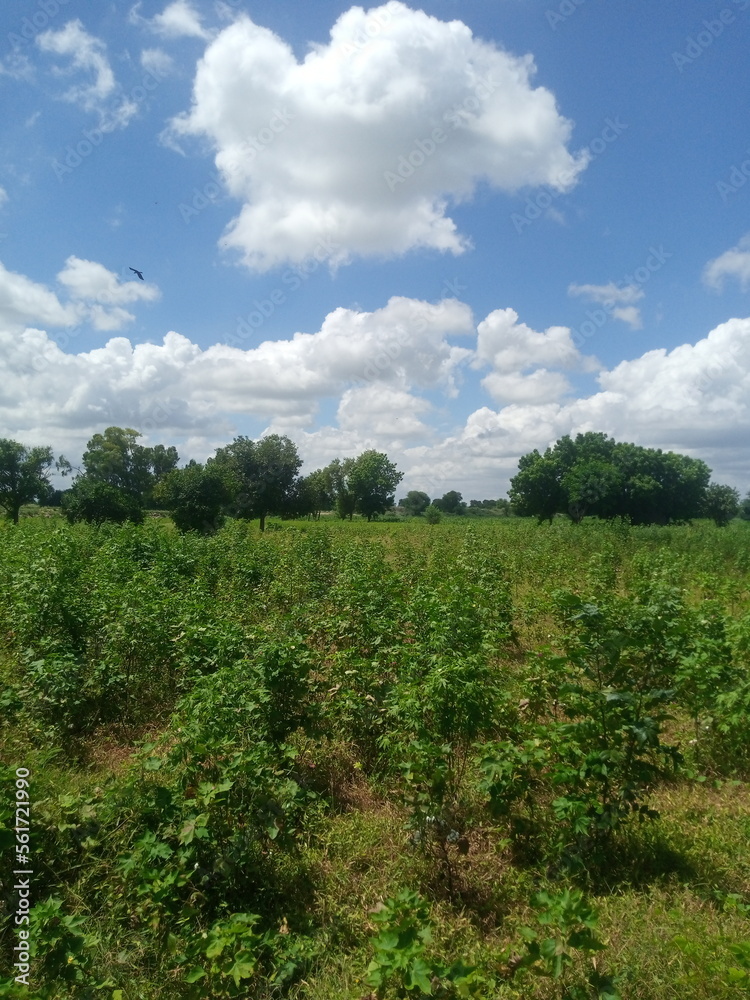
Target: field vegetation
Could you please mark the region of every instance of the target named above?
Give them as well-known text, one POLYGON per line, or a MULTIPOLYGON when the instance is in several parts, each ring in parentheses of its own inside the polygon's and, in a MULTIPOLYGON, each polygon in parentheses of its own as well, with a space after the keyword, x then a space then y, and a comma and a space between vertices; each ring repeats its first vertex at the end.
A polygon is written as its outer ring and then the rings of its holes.
POLYGON ((268 521, 261 535, 257 523, 230 519, 214 534, 180 533, 169 518, 101 525, 22 515, 18 525, 0 521, 0 806, 2 974, 13 964, 12 802, 16 767, 31 771, 33 887, 31 989, 0 978, 0 997, 136 1000, 239 997, 255 1000, 393 1000, 399 998, 698 1000, 747 996, 750 989, 750 535, 747 523, 632 526, 623 520, 441 517, 391 521, 268 521))

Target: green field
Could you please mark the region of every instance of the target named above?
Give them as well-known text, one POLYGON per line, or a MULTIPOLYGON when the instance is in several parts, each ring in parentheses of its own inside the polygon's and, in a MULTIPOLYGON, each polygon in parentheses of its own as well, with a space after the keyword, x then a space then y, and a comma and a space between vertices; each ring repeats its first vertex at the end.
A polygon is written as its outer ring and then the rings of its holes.
POLYGON ((168 519, 97 527, 37 516, 0 524, 0 866, 0 996, 118 1000, 227 997, 332 1000, 409 997, 544 998, 621 996, 625 1000, 684 1000, 748 996, 750 980, 750 528, 745 522, 633 528, 622 522, 458 518, 441 522, 272 522, 262 536, 255 523, 232 521, 210 538, 177 534, 168 519), (32 887, 30 989, 13 985, 16 769, 30 771, 32 887))

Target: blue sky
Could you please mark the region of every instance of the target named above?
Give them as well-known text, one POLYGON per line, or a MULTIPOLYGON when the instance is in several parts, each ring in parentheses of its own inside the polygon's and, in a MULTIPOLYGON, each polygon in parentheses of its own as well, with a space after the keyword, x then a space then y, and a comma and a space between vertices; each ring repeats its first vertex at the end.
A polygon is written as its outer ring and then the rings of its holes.
POLYGON ((388 452, 406 474, 401 489, 461 490, 467 498, 504 495, 520 455, 568 433, 590 430, 704 458, 718 480, 749 489, 750 285, 750 0, 670 0, 647 6, 597 0, 387 3, 364 9, 337 3, 153 0, 130 4, 68 0, 27 0, 0 8, 0 435, 80 457, 89 436, 111 424, 136 427, 152 443, 177 444, 183 459, 203 459, 238 434, 286 433, 298 444, 307 471, 372 446, 388 452))

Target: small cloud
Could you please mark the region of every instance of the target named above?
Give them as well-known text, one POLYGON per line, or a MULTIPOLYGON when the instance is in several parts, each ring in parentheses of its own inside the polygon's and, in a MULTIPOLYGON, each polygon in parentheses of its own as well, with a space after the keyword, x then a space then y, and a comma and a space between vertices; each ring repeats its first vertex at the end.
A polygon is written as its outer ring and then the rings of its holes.
POLYGON ((9 197, 6 190, 2 187, 0 187, 0 207, 4 205, 8 201, 9 197))
POLYGON ((0 76, 5 75, 17 80, 23 80, 28 81, 32 79, 34 75, 34 68, 27 56, 19 52, 14 51, 1 60, 0 58, 0 76))
POLYGON ((581 297, 587 300, 601 305, 610 312, 612 318, 620 320, 626 323, 633 329, 642 329, 641 311, 633 304, 645 298, 643 290, 634 284, 623 286, 618 286, 613 282, 603 285, 595 285, 591 284, 579 285, 574 283, 568 286, 568 294, 572 296, 581 297))
POLYGON ((723 291, 725 278, 736 278, 742 291, 746 291, 750 286, 750 234, 746 234, 737 245, 706 264, 703 273, 703 281, 708 287, 718 291, 723 291))
POLYGON ((42 112, 38 110, 28 117, 24 124, 26 128, 31 128, 34 126, 41 116, 42 112))
POLYGON ((566 225, 566 219, 564 213, 554 207, 549 207, 546 213, 546 217, 556 222, 560 225, 566 225))
POLYGON ((97 262, 71 256, 66 260, 64 269, 58 273, 57 280, 65 286, 73 299, 86 300, 108 305, 119 305, 141 300, 152 301, 159 297, 159 290, 155 285, 135 279, 120 283, 118 276, 97 262))
POLYGON ((598 285, 588 284, 584 285, 570 284, 568 290, 569 295, 584 297, 591 301, 606 305, 610 304, 631 304, 641 300, 645 294, 637 285, 631 285, 620 287, 611 282, 605 285, 598 285))
POLYGON ((163 12, 150 19, 140 15, 141 3, 137 3, 130 11, 129 19, 132 24, 144 24, 153 32, 167 38, 194 37, 206 40, 211 39, 211 33, 204 29, 201 23, 200 16, 189 0, 175 0, 165 8, 163 12))
POLYGON ((620 306, 612 308, 612 314, 613 318, 618 319, 628 324, 633 329, 642 329, 642 323, 640 311, 636 306, 620 306))
POLYGON ((79 19, 74 19, 58 31, 48 30, 39 35, 36 40, 39 47, 42 51, 62 56, 71 56, 71 62, 67 68, 55 68, 56 75, 70 75, 78 71, 92 74, 93 78, 90 82, 73 85, 62 95, 65 100, 79 104, 86 110, 99 110, 100 104, 114 92, 116 85, 115 77, 106 55, 106 45, 102 40, 87 33, 79 19))
POLYGON ((146 48, 141 53, 140 60, 142 68, 157 77, 164 77, 172 73, 174 67, 174 63, 171 57, 161 49, 157 48, 146 48))

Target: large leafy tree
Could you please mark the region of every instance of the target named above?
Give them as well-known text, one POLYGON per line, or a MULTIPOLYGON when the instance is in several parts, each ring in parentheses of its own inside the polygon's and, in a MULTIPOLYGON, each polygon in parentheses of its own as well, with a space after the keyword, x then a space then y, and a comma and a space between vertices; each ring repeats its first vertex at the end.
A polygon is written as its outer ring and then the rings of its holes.
POLYGON ((622 478, 616 467, 609 462, 599 459, 577 461, 563 476, 561 484, 566 496, 569 515, 575 523, 579 523, 586 514, 595 512, 600 516, 610 516, 617 511, 619 498, 622 490, 622 478))
POLYGON ((452 490, 445 493, 442 498, 433 500, 433 505, 439 510, 444 513, 458 515, 464 514, 467 506, 462 497, 462 493, 452 490))
POLYGON ((71 488, 63 494, 62 508, 69 522, 74 523, 80 521, 99 524, 106 521, 121 523, 129 520, 135 523, 143 523, 143 508, 137 497, 127 490, 109 483, 92 479, 87 476, 80 476, 71 488))
POLYGON ((418 516, 423 514, 431 502, 430 498, 426 492, 416 490, 412 490, 407 493, 406 497, 400 500, 399 504, 409 516, 418 516))
POLYGON ((54 460, 52 450, 48 447, 27 448, 14 440, 0 438, 0 503, 14 523, 18 523, 21 506, 47 496, 51 489, 48 476, 54 460))
POLYGON ((205 466, 192 461, 185 468, 170 470, 157 485, 154 492, 156 500, 165 506, 180 531, 197 531, 203 534, 211 534, 219 528, 223 521, 223 508, 232 501, 238 489, 238 483, 230 469, 216 464, 205 466))
POLYGON ((551 520, 555 514, 565 509, 565 494, 561 483, 563 471, 548 449, 544 457, 537 450, 522 457, 519 462, 519 472, 511 481, 509 494, 514 512, 521 516, 535 516, 540 521, 551 520))
POLYGON ((707 517, 712 518, 717 526, 722 527, 727 526, 730 520, 740 512, 740 495, 737 490, 727 485, 710 483, 706 491, 703 514, 707 517))
POLYGON ((259 518, 261 531, 265 530, 265 520, 270 515, 283 515, 293 508, 297 494, 298 471, 302 463, 294 443, 286 436, 271 434, 257 441, 241 436, 225 447, 219 449, 207 465, 215 463, 232 471, 238 483, 238 492, 230 507, 230 511, 237 517, 250 519, 259 518))
POLYGON ((336 458, 324 470, 328 483, 328 487, 336 509, 338 516, 343 519, 347 517, 351 520, 356 509, 357 497, 350 486, 349 477, 354 465, 354 459, 348 458, 343 460, 336 458))
POLYGON ((291 517, 311 516, 318 521, 322 511, 330 509, 333 502, 330 489, 329 477, 324 469, 318 469, 304 477, 300 477, 296 480, 286 511, 286 516, 291 517))
POLYGON ((377 514, 382 514, 393 505, 395 498, 395 491, 403 475, 388 458, 387 454, 371 449, 364 452, 355 459, 348 474, 348 488, 355 498, 355 510, 371 521, 377 514))
POLYGON ((113 426, 106 429, 103 434, 96 433, 89 441, 83 457, 84 475, 91 481, 105 483, 126 491, 144 504, 151 501, 153 489, 161 478, 177 466, 179 458, 176 448, 159 445, 148 447, 139 444, 140 432, 131 428, 122 428, 113 426))
POLYGON ((624 515, 636 524, 678 522, 702 515, 711 470, 702 461, 674 453, 617 442, 600 433, 589 432, 572 439, 566 435, 542 455, 537 451, 523 456, 519 463, 519 473, 512 479, 510 493, 515 513, 549 520, 557 513, 565 513, 578 523, 587 514, 606 518, 624 515))
POLYGON ((358 513, 370 520, 389 509, 394 504, 396 488, 403 476, 385 454, 370 448, 356 458, 336 459, 324 470, 330 484, 330 489, 339 517, 351 519, 354 513, 358 513))

